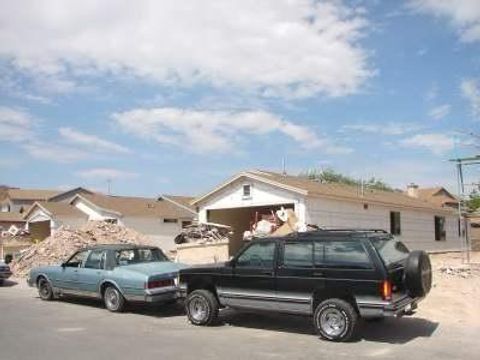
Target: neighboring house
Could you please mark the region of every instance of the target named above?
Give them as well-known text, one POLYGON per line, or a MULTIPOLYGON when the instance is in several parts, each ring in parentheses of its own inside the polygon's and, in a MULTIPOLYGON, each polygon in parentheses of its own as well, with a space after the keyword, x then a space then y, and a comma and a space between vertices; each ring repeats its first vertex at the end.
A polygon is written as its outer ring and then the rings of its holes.
POLYGON ((42 240, 49 236, 57 229, 62 226, 78 227, 84 224, 88 220, 88 216, 67 202, 57 202, 43 201, 41 202, 35 202, 25 214, 24 219, 28 222, 26 227, 30 234, 31 238, 37 240, 42 240))
POLYGON ((419 188, 418 185, 411 183, 407 188, 407 195, 423 200, 427 201, 441 207, 451 208, 458 209, 458 199, 443 187, 423 188, 419 188))
POLYGON ((51 197, 61 193, 61 191, 55 190, 31 189, 23 189, 12 188, 8 189, 4 198, 0 203, 0 212, 24 213, 24 212, 37 201, 46 201, 51 197))
POLYGON ((28 211, 25 217, 30 232, 40 238, 44 238, 63 225, 78 227, 90 220, 101 220, 129 227, 149 237, 165 250, 174 249, 174 237, 181 231, 182 227, 190 224, 196 216, 195 211, 188 205, 194 198, 170 196, 165 195, 157 199, 120 196, 113 196, 83 191, 76 194, 67 201, 59 202, 52 201, 35 203, 28 211))
POLYGON ((23 229, 25 225, 26 221, 23 218, 22 214, 18 213, 0 212, 0 235, 14 228, 18 230, 23 229))
POLYGON ((246 171, 238 174, 205 195, 195 200, 192 204, 198 207, 199 222, 210 221, 229 225, 234 228, 235 234, 230 246, 230 254, 236 252, 243 244, 242 236, 244 231, 249 229, 256 212, 263 213, 278 210, 281 206, 293 209, 300 222, 327 227, 342 228, 370 228, 382 229, 392 233, 406 243, 411 249, 440 250, 455 250, 461 248, 461 239, 459 235, 459 222, 455 211, 418 198, 411 197, 401 192, 390 192, 369 189, 365 190, 352 186, 337 184, 324 184, 304 178, 263 171, 246 171))

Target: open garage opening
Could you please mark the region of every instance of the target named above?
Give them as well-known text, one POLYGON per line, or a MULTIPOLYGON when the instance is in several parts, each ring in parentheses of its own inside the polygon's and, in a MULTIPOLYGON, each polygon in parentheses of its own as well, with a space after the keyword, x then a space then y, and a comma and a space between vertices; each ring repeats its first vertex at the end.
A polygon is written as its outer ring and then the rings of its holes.
POLYGON ((287 203, 285 204, 249 207, 232 208, 207 210, 207 220, 210 222, 222 224, 231 226, 234 230, 234 234, 231 239, 229 247, 229 254, 234 255, 244 244, 243 235, 245 231, 250 230, 255 221, 256 220, 260 220, 262 215, 268 215, 274 213, 282 208, 295 210, 295 205, 292 203, 287 203))

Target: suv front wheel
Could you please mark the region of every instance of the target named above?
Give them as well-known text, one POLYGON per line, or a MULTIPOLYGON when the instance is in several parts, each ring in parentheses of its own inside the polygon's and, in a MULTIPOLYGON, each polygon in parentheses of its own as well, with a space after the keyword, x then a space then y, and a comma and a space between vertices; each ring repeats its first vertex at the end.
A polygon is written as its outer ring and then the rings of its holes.
POLYGON ((185 306, 188 318, 191 323, 195 325, 212 325, 216 320, 218 316, 219 306, 218 302, 214 294, 207 290, 196 290, 191 292, 186 299, 185 306))
POLYGON ((351 304, 341 299, 332 298, 334 299, 328 299, 320 303, 316 308, 314 314, 314 324, 317 332, 323 339, 340 342, 350 340, 354 332, 357 322, 359 316, 351 304))

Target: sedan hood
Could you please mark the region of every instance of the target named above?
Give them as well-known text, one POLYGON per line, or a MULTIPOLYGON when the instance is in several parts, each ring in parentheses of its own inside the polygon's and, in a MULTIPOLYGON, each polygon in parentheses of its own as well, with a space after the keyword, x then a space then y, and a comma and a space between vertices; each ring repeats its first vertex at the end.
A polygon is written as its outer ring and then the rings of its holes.
POLYGON ((188 266, 184 264, 166 261, 160 262, 154 262, 134 264, 121 266, 115 269, 120 269, 134 272, 146 275, 148 276, 160 274, 173 273, 177 272, 181 269, 188 267, 188 266))

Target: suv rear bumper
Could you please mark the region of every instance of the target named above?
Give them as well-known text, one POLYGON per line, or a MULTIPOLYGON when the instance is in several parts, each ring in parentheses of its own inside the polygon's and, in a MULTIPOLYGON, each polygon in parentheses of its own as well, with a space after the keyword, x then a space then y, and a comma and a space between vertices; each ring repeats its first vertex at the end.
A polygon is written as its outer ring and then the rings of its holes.
POLYGON ((357 300, 357 304, 361 317, 366 318, 375 318, 382 317, 401 316, 406 315, 417 308, 418 303, 423 299, 421 298, 413 298, 407 295, 402 296, 398 297, 391 301, 387 301, 357 300))

